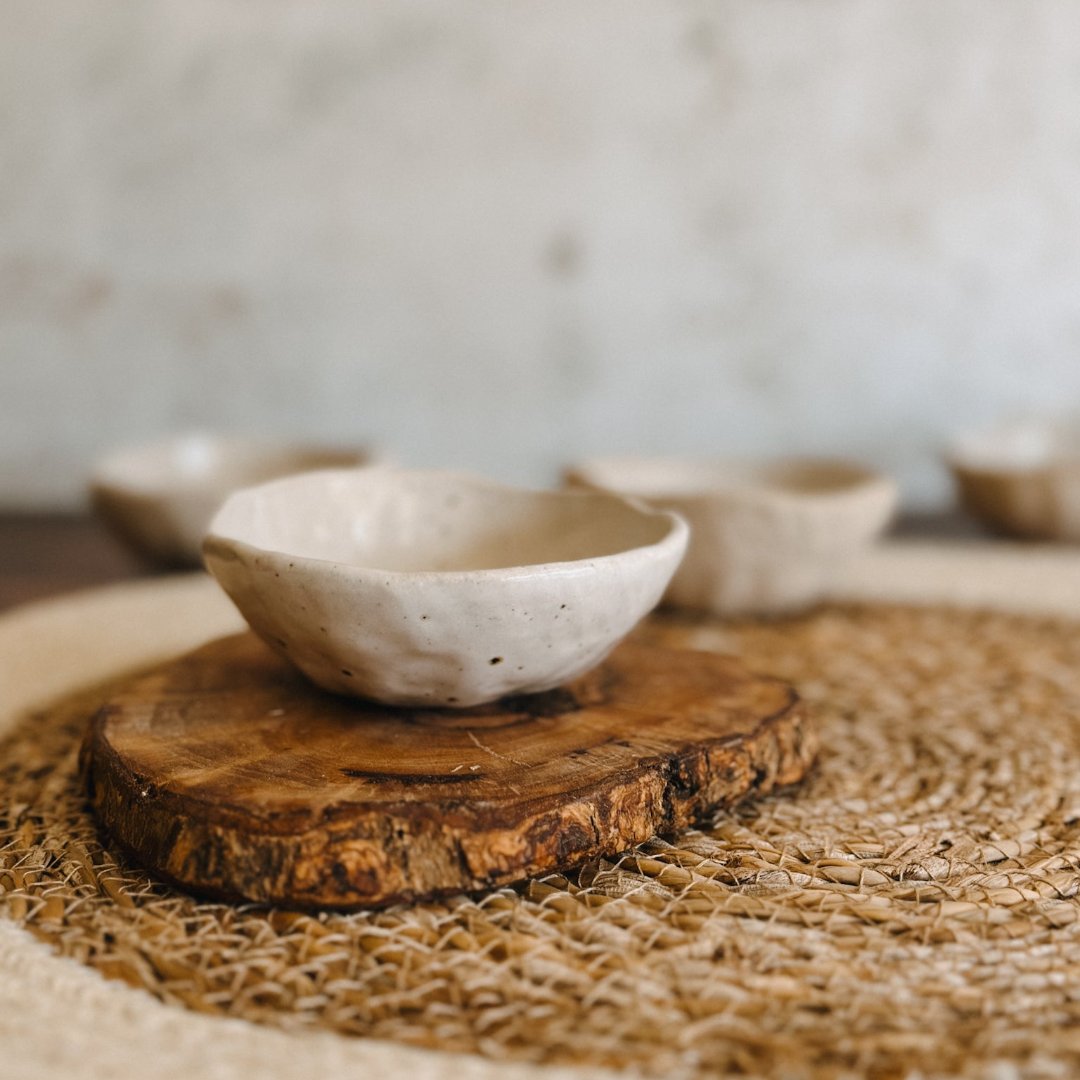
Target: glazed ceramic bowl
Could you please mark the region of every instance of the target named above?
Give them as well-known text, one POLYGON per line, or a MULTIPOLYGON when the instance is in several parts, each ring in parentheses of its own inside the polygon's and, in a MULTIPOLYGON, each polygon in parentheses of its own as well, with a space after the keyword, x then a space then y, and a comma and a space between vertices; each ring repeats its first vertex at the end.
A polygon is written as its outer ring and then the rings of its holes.
POLYGON ((850 463, 810 459, 752 463, 695 459, 608 458, 591 461, 566 470, 570 485, 630 495, 678 512, 692 527, 688 552, 665 597, 670 606, 725 615, 782 613, 804 607, 825 597, 841 577, 848 559, 886 528, 898 500, 895 485, 886 478, 850 463))
POLYGON ((967 510, 997 531, 1023 538, 1080 542, 1080 422, 1061 421, 1023 422, 998 426, 957 439, 945 454, 962 503, 967 510))
POLYGON ((203 548, 206 564, 254 630, 268 644, 324 689, 395 705, 463 707, 556 687, 594 667, 658 602, 685 550, 688 528, 679 518, 607 494, 525 491, 454 473, 376 467, 357 470, 330 470, 272 482, 234 493, 215 517, 203 548))
POLYGON ((247 439, 192 434, 115 452, 98 463, 90 480, 91 500, 96 511, 116 535, 149 563, 167 567, 196 567, 201 565, 201 544, 214 513, 233 490, 283 475, 321 468, 362 464, 368 457, 366 451, 298 444, 271 443, 247 439))

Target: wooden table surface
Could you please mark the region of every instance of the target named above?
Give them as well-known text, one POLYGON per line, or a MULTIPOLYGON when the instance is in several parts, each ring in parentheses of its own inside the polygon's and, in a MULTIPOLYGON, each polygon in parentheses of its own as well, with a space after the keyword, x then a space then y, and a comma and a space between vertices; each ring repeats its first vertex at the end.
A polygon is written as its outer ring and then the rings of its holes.
POLYGON ((91 586, 145 575, 150 572, 108 534, 102 525, 88 515, 37 513, 2 513, 0 517, 0 611, 27 602, 91 586))
MULTIPOLYGON (((114 539, 96 519, 84 514, 0 512, 0 610, 82 588, 150 575, 154 572, 142 564, 114 539)), ((957 514, 905 515, 894 532, 898 535, 937 537, 943 539, 970 539, 985 536, 971 521, 957 514)))

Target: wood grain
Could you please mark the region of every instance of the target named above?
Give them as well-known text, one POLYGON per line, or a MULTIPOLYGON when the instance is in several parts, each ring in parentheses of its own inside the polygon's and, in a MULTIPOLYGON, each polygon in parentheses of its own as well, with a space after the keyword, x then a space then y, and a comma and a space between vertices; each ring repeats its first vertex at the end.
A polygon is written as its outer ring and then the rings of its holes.
POLYGON ((312 687, 249 633, 220 640, 132 680, 94 717, 83 746, 83 768, 99 819, 119 845, 155 872, 201 893, 297 906, 378 906, 401 900, 483 889, 622 851, 652 835, 677 832, 721 807, 802 778, 813 757, 814 742, 804 707, 786 683, 751 675, 737 660, 715 654, 624 643, 601 668, 563 689, 464 711, 393 709, 330 696, 312 687))

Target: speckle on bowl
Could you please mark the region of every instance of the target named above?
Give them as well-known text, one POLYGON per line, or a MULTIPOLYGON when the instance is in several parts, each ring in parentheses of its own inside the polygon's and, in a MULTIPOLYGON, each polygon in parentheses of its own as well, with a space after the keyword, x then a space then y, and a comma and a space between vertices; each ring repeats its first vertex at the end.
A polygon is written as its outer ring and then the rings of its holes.
POLYGON ((203 548, 206 564, 258 635, 322 688, 394 705, 464 707, 492 701, 509 694, 539 692, 565 683, 597 665, 659 600, 685 550, 688 529, 681 519, 608 494, 521 490, 461 474, 376 467, 356 470, 330 470, 276 481, 234 493, 215 517, 203 548))

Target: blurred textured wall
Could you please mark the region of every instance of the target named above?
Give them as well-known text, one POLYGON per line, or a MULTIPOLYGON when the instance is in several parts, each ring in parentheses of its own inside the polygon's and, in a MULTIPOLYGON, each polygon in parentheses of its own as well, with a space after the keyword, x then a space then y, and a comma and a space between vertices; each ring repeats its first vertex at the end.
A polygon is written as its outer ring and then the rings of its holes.
POLYGON ((946 493, 934 454, 948 431, 1003 414, 1080 402, 1080 5, 1064 0, 707 0, 449 3, 273 0, 0 0, 0 503, 54 505, 77 502, 88 461, 105 447, 191 426, 378 441, 407 463, 445 462, 528 482, 548 480, 563 459, 608 450, 743 452, 827 449, 860 456, 897 472, 912 499, 929 504, 946 493))

